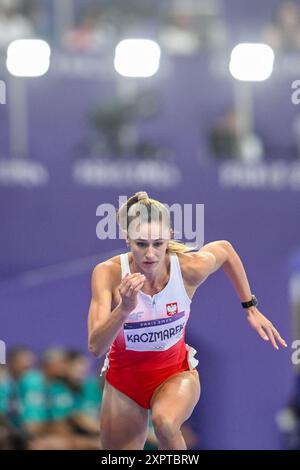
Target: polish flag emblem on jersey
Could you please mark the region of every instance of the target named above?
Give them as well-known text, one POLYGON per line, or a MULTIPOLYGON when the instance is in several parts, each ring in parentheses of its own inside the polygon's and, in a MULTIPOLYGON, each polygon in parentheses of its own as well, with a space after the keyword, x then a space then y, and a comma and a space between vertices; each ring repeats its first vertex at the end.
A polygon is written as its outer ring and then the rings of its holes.
POLYGON ((172 316, 178 313, 178 306, 177 302, 174 302, 166 304, 167 315, 170 316, 172 316))

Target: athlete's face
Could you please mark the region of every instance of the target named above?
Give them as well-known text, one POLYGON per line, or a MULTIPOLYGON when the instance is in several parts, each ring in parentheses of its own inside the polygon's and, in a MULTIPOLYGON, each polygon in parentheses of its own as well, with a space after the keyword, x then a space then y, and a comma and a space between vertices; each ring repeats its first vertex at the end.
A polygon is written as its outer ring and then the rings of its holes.
POLYGON ((134 238, 128 238, 129 245, 135 262, 138 268, 143 272, 148 272, 150 273, 156 271, 159 267, 163 265, 170 236, 170 229, 162 226, 162 224, 158 222, 153 222, 151 223, 145 223, 139 226, 134 238))

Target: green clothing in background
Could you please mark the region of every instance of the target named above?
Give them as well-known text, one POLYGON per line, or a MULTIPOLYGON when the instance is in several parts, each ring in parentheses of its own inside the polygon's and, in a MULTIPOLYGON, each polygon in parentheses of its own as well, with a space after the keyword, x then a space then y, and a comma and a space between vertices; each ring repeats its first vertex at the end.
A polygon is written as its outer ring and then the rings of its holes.
POLYGON ((37 370, 31 370, 22 375, 17 384, 17 391, 20 404, 20 420, 21 424, 26 423, 39 422, 39 423, 48 421, 47 395, 46 397, 47 389, 47 383, 42 373, 37 370))

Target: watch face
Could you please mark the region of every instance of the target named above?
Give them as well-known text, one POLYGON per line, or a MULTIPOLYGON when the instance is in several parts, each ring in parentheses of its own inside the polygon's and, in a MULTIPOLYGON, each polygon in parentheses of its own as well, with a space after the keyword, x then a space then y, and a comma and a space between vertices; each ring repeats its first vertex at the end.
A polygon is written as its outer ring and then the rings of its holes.
POLYGON ((257 299, 254 294, 253 296, 252 294, 252 298, 253 306, 256 306, 258 303, 257 299))

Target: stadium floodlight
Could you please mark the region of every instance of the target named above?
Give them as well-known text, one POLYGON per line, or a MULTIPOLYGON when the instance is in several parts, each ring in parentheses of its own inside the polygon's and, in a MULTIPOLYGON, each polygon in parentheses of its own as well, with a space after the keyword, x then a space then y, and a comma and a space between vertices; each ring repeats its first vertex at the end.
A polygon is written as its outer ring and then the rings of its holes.
POLYGON ((127 77, 150 77, 157 73, 160 63, 160 57, 161 51, 159 46, 155 41, 146 39, 124 39, 116 46, 114 64, 116 71, 121 75, 127 77))
POLYGON ((241 43, 234 47, 231 53, 229 68, 231 75, 238 80, 243 81, 263 81, 269 78, 272 74, 274 61, 274 53, 271 47, 266 44, 260 43, 241 43))
POLYGON ((51 50, 49 45, 45 40, 29 39, 19 39, 10 43, 7 50, 7 61, 6 63, 8 71, 13 75, 19 77, 36 77, 44 75, 48 71, 50 64, 50 60, 51 50))

